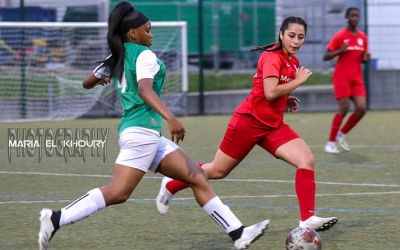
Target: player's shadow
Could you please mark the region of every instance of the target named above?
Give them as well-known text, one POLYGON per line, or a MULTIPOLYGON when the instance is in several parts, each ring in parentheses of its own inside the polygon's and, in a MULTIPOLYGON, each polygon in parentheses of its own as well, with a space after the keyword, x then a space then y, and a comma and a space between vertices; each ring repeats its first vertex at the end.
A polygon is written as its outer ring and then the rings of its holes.
POLYGON ((331 155, 332 158, 326 162, 329 166, 334 167, 342 167, 344 166, 352 168, 374 168, 378 167, 376 163, 374 163, 373 159, 367 155, 354 152, 342 152, 339 154, 331 155))
POLYGON ((389 219, 371 219, 367 220, 361 220, 357 221, 351 220, 342 220, 340 225, 344 230, 345 234, 347 230, 353 230, 356 228, 364 228, 373 226, 377 226, 378 224, 385 225, 389 223, 392 223, 393 221, 389 219))
POLYGON ((351 164, 360 164, 368 162, 371 162, 370 156, 369 158, 368 155, 364 154, 360 154, 355 152, 341 152, 341 153, 337 155, 337 159, 343 162, 345 162, 351 164))
POLYGON ((230 238, 222 233, 208 232, 210 233, 198 233, 191 231, 186 234, 184 238, 171 237, 168 245, 173 246, 172 249, 189 250, 229 250, 233 248, 233 243, 230 238))
POLYGON ((232 249, 233 245, 233 243, 227 235, 216 233, 218 234, 212 233, 193 233, 192 231, 191 236, 192 239, 198 239, 196 240, 192 240, 190 249, 203 250, 224 250, 224 249, 228 250, 232 249))

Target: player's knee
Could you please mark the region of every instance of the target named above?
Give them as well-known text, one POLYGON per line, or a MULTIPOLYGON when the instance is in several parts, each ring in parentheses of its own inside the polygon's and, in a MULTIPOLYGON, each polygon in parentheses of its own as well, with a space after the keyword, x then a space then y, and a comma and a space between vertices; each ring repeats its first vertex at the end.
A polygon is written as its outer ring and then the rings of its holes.
POLYGON ((341 107, 339 111, 340 115, 343 117, 345 117, 347 115, 349 108, 347 107, 341 107))
POLYGON ((349 110, 350 106, 348 103, 341 103, 339 106, 339 112, 341 116, 345 117, 347 114, 349 110))
POLYGON ((109 192, 107 192, 107 198, 108 202, 107 203, 108 205, 117 204, 123 203, 129 199, 131 192, 128 191, 128 190, 121 188, 117 189, 109 190, 109 192))
POLYGON ((114 198, 115 201, 114 204, 118 204, 123 203, 129 199, 130 195, 130 193, 126 192, 121 192, 117 194, 114 198))
POLYGON ((208 179, 204 174, 205 173, 199 173, 197 174, 196 174, 195 178, 191 179, 190 182, 187 182, 188 184, 193 190, 198 189, 207 189, 209 188, 209 184, 208 179))
POLYGON ((209 179, 221 179, 225 177, 230 173, 223 169, 214 168, 212 172, 210 173, 209 174, 209 179))
POLYGON ((356 108, 355 112, 359 115, 357 116, 362 116, 360 117, 364 116, 367 110, 365 106, 359 106, 361 107, 356 107, 356 108))
POLYGON ((312 154, 308 154, 304 156, 303 155, 302 159, 299 160, 298 167, 306 167, 311 169, 315 169, 314 168, 315 161, 314 158, 312 154))

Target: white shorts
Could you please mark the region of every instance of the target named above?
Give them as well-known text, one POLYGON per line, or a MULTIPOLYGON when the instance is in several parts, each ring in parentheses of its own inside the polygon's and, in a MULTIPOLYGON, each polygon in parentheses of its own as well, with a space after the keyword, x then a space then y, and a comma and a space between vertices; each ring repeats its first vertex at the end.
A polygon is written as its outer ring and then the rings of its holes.
POLYGON ((120 152, 115 163, 118 164, 138 169, 144 172, 151 171, 155 172, 157 169, 162 159, 168 154, 179 148, 175 143, 160 135, 159 132, 154 130, 140 127, 128 127, 121 132, 119 136, 119 140, 120 152))

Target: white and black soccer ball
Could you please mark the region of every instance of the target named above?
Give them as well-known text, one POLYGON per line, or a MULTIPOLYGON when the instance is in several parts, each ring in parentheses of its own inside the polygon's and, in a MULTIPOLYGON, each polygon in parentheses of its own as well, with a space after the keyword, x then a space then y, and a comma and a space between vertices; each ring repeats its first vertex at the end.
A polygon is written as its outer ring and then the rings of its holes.
POLYGON ((322 246, 322 244, 320 236, 314 229, 308 228, 303 228, 297 227, 292 230, 288 235, 286 241, 286 250, 321 250, 322 246))

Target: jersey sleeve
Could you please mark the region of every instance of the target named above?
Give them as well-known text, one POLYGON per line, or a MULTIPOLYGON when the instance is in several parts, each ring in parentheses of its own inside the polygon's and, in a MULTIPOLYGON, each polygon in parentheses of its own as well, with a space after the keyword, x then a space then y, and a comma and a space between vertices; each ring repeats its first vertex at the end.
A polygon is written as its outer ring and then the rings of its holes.
POLYGON ((150 50, 144 50, 144 51, 140 53, 137 59, 136 64, 136 71, 137 81, 147 78, 154 79, 154 77, 159 70, 160 68, 159 64, 157 62, 157 58, 155 54, 155 53, 150 50))
MULTIPOLYGON (((102 79, 110 76, 110 71, 108 66, 104 63, 100 63, 93 71, 94 76, 100 79, 102 79)), ((111 56, 110 54, 106 59, 110 58, 111 56)))
POLYGON ((262 78, 264 79, 270 77, 275 77, 279 78, 280 74, 281 62, 279 55, 275 53, 269 53, 265 55, 262 61, 262 78))
POLYGON ((327 49, 330 51, 335 51, 339 49, 340 47, 341 49, 342 44, 342 40, 340 35, 338 34, 340 33, 336 33, 332 38, 329 43, 328 42, 327 49))

